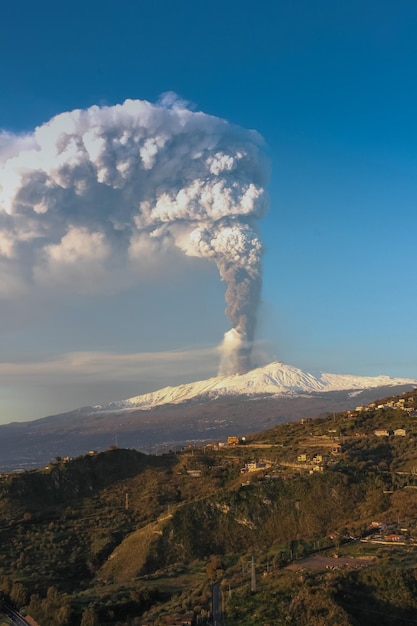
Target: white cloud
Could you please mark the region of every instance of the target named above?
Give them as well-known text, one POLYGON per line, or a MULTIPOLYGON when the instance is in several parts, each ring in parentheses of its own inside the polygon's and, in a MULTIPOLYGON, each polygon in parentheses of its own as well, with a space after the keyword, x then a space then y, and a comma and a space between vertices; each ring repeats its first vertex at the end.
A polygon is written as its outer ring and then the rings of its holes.
POLYGON ((51 386, 56 383, 71 385, 87 382, 120 381, 124 382, 135 379, 140 383, 140 378, 152 379, 156 381, 169 381, 175 371, 175 377, 182 376, 202 376, 203 380, 211 372, 215 371, 218 355, 217 348, 202 347, 197 349, 157 352, 131 353, 120 353, 95 351, 85 352, 69 352, 45 361, 6 362, 0 363, 0 372, 1 386, 13 385, 18 379, 19 385, 23 383, 35 386, 40 383, 44 385, 46 379, 51 386))
MULTIPOLYGON (((170 237, 171 244, 177 245, 177 234, 183 241, 196 226, 219 234, 232 223, 238 228, 243 218, 251 217, 255 220, 262 216, 266 207, 264 189, 265 169, 256 134, 231 125, 221 119, 187 109, 184 102, 170 92, 156 105, 135 99, 112 107, 92 107, 60 114, 35 129, 33 134, 21 137, 6 132, 0 136, 0 255, 13 257, 15 270, 27 281, 35 259, 40 256, 50 264, 70 263, 105 262, 111 250, 128 269, 130 255, 137 256, 140 251, 137 241, 170 237), (80 240, 86 251, 84 255, 74 238, 80 240), (92 247, 98 252, 91 257, 92 247)), ((42 268, 31 276, 45 286, 47 274, 51 276, 51 286, 55 289, 59 272, 42 268)), ((219 264, 227 260, 227 247, 220 253, 219 264)), ((68 276, 64 275, 63 281, 68 288, 68 276)), ((149 245, 146 253, 156 247, 149 245)))

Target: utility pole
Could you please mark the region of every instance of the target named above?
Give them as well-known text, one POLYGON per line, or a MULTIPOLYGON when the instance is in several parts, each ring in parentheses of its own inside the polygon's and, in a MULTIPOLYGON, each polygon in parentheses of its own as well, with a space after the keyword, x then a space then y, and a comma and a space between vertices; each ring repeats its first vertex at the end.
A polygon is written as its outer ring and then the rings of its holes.
POLYGON ((251 591, 252 593, 256 592, 256 581, 255 562, 255 558, 256 557, 252 556, 251 567, 251 591))
POLYGON ((126 491, 125 496, 125 510, 127 511, 129 508, 129 495, 126 491))

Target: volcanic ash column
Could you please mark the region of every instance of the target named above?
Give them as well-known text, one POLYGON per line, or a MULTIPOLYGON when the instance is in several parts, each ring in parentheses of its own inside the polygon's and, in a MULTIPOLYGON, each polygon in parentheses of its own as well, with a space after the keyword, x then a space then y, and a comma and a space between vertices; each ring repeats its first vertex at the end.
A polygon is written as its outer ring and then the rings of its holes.
POLYGON ((226 312, 233 326, 231 330, 225 333, 222 348, 222 355, 219 372, 221 375, 246 373, 251 367, 251 353, 256 325, 256 317, 260 299, 261 289, 261 261, 262 245, 255 233, 249 235, 248 231, 243 231, 248 239, 246 249, 250 253, 241 255, 241 267, 231 266, 224 271, 220 269, 221 274, 227 282, 226 297, 226 312))

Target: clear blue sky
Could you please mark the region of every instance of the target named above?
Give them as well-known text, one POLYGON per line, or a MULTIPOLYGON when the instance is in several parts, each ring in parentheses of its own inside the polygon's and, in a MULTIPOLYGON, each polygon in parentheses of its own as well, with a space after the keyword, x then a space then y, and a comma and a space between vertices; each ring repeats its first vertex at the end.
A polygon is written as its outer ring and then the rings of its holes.
MULTIPOLYGON (((130 98, 156 102, 163 92, 174 91, 197 109, 261 133, 270 163, 270 211, 260 225, 265 246, 263 295, 257 335, 272 358, 310 370, 369 375, 383 374, 417 378, 417 298, 414 290, 417 184, 417 37, 417 5, 416 1, 300 0, 211 0, 95 1, 64 3, 16 0, 0 7, 0 128, 12 134, 27 133, 59 113, 93 105, 112 105, 130 98)), ((214 267, 202 263, 175 276, 154 277, 147 285, 115 294, 36 297, 18 300, 4 298, 0 304, 0 422, 30 419, 84 405, 119 399, 162 386, 216 374, 216 364, 211 351, 230 326, 224 314, 224 288, 214 267), (179 369, 172 354, 188 352, 179 369), (208 354, 203 364, 198 356, 208 354)))

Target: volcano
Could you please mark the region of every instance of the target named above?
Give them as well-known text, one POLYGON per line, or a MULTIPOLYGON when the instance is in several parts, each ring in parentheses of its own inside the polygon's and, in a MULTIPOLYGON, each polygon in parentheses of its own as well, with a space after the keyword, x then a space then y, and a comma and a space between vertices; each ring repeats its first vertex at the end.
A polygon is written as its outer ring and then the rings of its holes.
POLYGON ((58 456, 77 456, 91 450, 103 450, 112 445, 136 449, 150 453, 161 452, 191 444, 202 445, 207 442, 225 439, 229 435, 243 435, 260 431, 278 424, 308 417, 318 417, 368 404, 379 398, 397 395, 417 387, 417 380, 384 376, 368 377, 304 371, 296 367, 275 362, 240 375, 220 376, 175 387, 169 387, 123 400, 79 408, 72 411, 31 421, 0 425, 0 471, 27 469, 41 466, 58 456))

